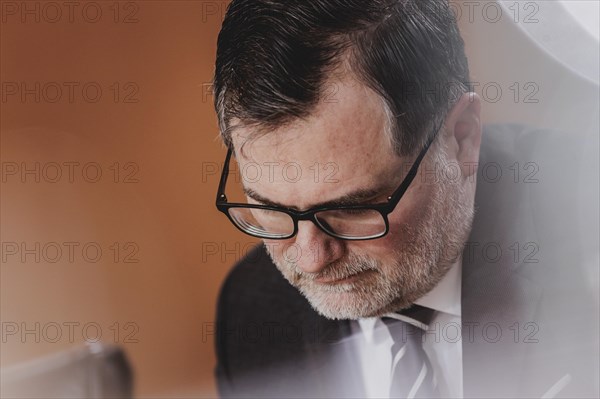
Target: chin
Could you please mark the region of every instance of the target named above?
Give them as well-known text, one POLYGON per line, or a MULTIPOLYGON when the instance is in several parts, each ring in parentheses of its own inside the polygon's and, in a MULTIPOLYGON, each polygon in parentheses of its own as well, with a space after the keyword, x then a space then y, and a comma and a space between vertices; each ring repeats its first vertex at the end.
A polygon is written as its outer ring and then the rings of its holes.
MULTIPOLYGON (((405 292, 392 288, 393 284, 380 284, 376 281, 370 281, 363 284, 356 283, 348 284, 340 284, 333 286, 314 284, 302 284, 296 287, 309 302, 315 311, 326 318, 336 320, 354 320, 364 318, 381 317, 392 312, 396 312, 409 307, 428 289, 422 287, 416 292, 405 292)), ((429 285, 433 285, 434 281, 429 281, 429 285)))
POLYGON ((389 312, 394 305, 388 303, 382 305, 381 299, 376 294, 356 290, 340 291, 327 289, 316 291, 312 291, 308 293, 302 290, 300 291, 307 299, 315 311, 316 311, 322 316, 334 320, 353 320, 372 317, 380 317, 389 312))

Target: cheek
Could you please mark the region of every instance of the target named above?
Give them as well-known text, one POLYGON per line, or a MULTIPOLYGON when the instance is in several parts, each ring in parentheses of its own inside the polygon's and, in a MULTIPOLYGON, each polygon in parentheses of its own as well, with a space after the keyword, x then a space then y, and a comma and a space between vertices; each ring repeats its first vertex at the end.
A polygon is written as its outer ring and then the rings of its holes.
POLYGON ((386 236, 378 239, 359 242, 361 241, 355 241, 348 245, 348 250, 356 254, 363 254, 384 262, 393 255, 393 253, 398 247, 398 237, 390 231, 386 236))
MULTIPOLYGON (((401 199, 394 211, 388 215, 391 235, 398 234, 403 231, 403 226, 409 228, 418 224, 426 214, 434 196, 434 187, 428 184, 417 184, 416 187, 411 187, 401 199)), ((415 181, 414 183, 419 183, 415 181)))
POLYGON ((422 185, 412 190, 409 190, 400 202, 394 211, 388 215, 389 231, 387 235, 381 238, 375 240, 353 243, 352 247, 355 247, 357 252, 364 253, 383 261, 390 259, 394 256, 394 251, 402 250, 403 247, 411 244, 414 234, 408 234, 413 226, 417 226, 425 215, 424 206, 430 197, 430 187, 422 185))

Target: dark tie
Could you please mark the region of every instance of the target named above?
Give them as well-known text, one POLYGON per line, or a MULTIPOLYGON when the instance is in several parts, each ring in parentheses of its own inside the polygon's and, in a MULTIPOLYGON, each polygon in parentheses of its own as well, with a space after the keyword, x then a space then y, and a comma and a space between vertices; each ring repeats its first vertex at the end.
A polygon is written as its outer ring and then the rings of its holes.
POLYGON ((433 316, 434 310, 417 305, 413 305, 409 308, 397 313, 404 319, 400 320, 390 317, 382 317, 382 321, 386 324, 394 341, 392 348, 392 364, 390 394, 390 398, 436 398, 440 396, 437 388, 434 383, 434 378, 432 366, 423 348, 423 336, 433 316))

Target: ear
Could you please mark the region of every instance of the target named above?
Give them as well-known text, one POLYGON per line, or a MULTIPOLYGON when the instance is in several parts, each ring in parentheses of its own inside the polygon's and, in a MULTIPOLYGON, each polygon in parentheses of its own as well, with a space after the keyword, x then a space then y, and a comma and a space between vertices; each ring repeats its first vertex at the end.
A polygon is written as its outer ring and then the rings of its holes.
POLYGON ((473 92, 469 92, 463 94, 459 100, 457 101, 445 120, 446 138, 449 142, 449 156, 455 158, 459 165, 462 173, 464 177, 469 177, 478 170, 475 166, 479 160, 479 155, 481 140, 481 124, 480 120, 481 104, 480 96, 473 92))

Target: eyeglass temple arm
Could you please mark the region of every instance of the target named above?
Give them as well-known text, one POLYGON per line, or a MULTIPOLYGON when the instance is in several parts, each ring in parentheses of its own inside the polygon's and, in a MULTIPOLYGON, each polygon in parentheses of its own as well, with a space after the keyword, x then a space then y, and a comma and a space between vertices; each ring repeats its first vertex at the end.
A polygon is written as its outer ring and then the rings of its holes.
POLYGON ((426 154, 429 148, 437 136, 437 134, 441 127, 441 124, 435 131, 435 132, 426 144, 426 145, 419 154, 417 158, 410 169, 406 177, 396 191, 389 197, 388 196, 388 201, 393 203, 398 201, 399 198, 403 196, 403 195, 410 185, 414 179, 417 173, 419 167, 422 160, 426 154))
POLYGON ((232 150, 233 149, 229 148, 227 153, 222 172, 218 189, 217 193, 216 202, 218 203, 227 201, 227 197, 224 193, 224 191, 229 173, 229 167, 230 159, 232 154, 232 150))

